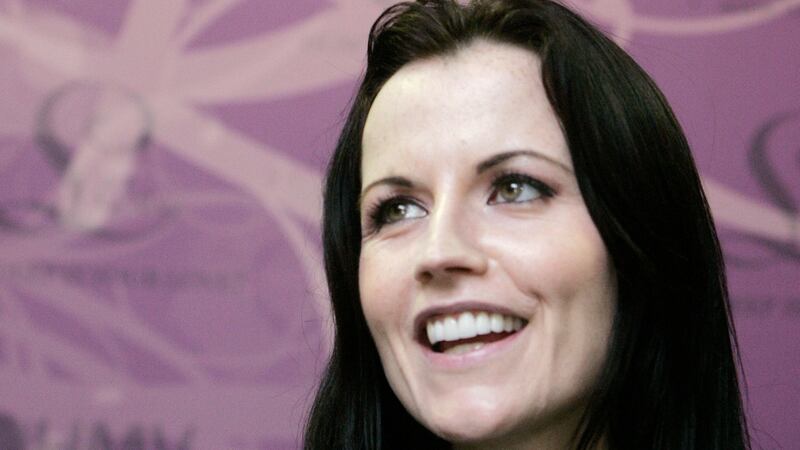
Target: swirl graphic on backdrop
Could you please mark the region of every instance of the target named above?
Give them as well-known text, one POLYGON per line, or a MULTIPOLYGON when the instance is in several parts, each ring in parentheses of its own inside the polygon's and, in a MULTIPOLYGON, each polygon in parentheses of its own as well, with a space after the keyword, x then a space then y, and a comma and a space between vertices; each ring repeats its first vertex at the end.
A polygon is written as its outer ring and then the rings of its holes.
MULTIPOLYGON (((800 185, 796 182, 800 168, 800 149, 797 145, 800 140, 800 109, 774 115, 756 130, 748 152, 748 158, 751 172, 770 202, 787 217, 797 218, 800 214, 800 185), (796 164, 777 164, 777 160, 787 160, 796 164)), ((761 247, 762 251, 754 251, 753 246, 748 247, 747 255, 742 252, 733 252, 728 255, 735 264, 748 267, 759 267, 784 261, 800 262, 800 222, 796 219, 789 224, 790 239, 777 239, 773 236, 764 236, 745 233, 734 234, 738 239, 747 241, 761 247)))
POLYGON ((705 35, 727 33, 743 30, 761 25, 784 16, 800 7, 800 0, 778 0, 731 12, 697 18, 677 17, 673 18, 657 17, 636 13, 633 0, 577 0, 574 5, 576 9, 605 24, 611 26, 610 31, 616 42, 623 47, 630 43, 635 33, 675 36, 705 35))

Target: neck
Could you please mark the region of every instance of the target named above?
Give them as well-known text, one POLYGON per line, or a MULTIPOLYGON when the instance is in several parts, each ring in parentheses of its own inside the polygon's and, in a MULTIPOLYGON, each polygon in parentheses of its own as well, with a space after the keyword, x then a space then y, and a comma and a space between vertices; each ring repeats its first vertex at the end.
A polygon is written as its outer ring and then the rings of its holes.
MULTIPOLYGON (((539 440, 522 442, 509 442, 505 443, 501 440, 495 440, 478 443, 453 443, 453 450, 487 450, 500 448, 510 450, 573 450, 569 443, 562 440, 555 441, 544 439, 539 440)), ((601 438, 599 442, 590 450, 609 450, 605 438, 601 438)))

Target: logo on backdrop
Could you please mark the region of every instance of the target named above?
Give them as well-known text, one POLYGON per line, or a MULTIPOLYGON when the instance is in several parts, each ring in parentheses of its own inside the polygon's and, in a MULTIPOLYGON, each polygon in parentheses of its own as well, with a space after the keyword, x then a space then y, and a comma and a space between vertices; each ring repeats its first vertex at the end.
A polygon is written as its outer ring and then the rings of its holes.
POLYGON ((44 100, 37 113, 35 136, 36 148, 41 151, 57 182, 52 191, 37 197, 24 198, 31 193, 17 192, 20 197, 6 200, 0 207, 0 226, 8 233, 30 234, 55 231, 56 227, 110 238, 123 239, 146 233, 166 218, 166 207, 154 201, 152 181, 136 173, 148 143, 152 125, 150 116, 141 98, 124 89, 88 82, 71 82, 58 88, 44 100), (115 221, 119 229, 111 226, 115 221))

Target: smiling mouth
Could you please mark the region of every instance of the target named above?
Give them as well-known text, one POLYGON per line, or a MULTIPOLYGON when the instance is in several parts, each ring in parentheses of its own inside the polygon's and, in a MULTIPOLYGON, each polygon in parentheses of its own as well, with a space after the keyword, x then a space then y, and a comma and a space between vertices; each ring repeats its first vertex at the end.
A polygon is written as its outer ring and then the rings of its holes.
POLYGON ((472 311, 457 314, 436 316, 427 320, 425 329, 426 337, 421 340, 428 344, 429 348, 436 353, 463 354, 478 350, 488 344, 505 339, 519 331, 527 325, 527 321, 519 317, 504 314, 481 311, 472 311))

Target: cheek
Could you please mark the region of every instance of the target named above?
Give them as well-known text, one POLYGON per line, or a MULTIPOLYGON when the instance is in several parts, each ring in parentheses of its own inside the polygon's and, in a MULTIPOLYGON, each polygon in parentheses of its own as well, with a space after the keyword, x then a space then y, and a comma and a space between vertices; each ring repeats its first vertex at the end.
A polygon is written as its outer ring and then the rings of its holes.
POLYGON ((380 283, 377 282, 376 271, 374 268, 374 264, 368 253, 363 251, 359 263, 359 279, 358 277, 360 299, 363 312, 371 329, 373 328, 373 323, 377 317, 381 317, 378 313, 382 307, 379 301, 383 296, 380 283))
MULTIPOLYGON (((584 391, 593 384, 605 359, 617 300, 616 277, 611 261, 603 242, 592 223, 588 222, 571 230, 568 234, 549 241, 541 247, 539 270, 540 280, 531 287, 541 289, 545 327, 551 332, 554 366, 559 373, 567 374, 573 385, 584 391)), ((529 279, 533 279, 536 274, 528 274, 529 279)))
POLYGON ((373 248, 362 249, 359 272, 359 291, 362 308, 369 330, 378 352, 387 380, 399 397, 407 399, 408 387, 407 378, 403 373, 410 365, 403 359, 406 355, 404 338, 406 334, 409 312, 411 304, 408 283, 403 281, 404 268, 401 263, 405 258, 386 258, 391 252, 380 253, 373 248))
POLYGON ((505 266, 520 288, 544 300, 557 301, 567 301, 573 299, 591 303, 595 301, 608 303, 607 293, 613 286, 615 278, 612 266, 603 242, 587 213, 581 209, 577 208, 555 217, 551 220, 539 222, 529 233, 498 243, 497 249, 498 259, 505 260, 505 266))
POLYGON ((368 247, 362 250, 359 267, 359 287, 360 299, 366 320, 373 335, 378 341, 385 336, 392 321, 401 316, 403 305, 401 296, 402 288, 399 283, 398 268, 392 266, 390 261, 380 257, 380 253, 368 247))
POLYGON ((549 241, 540 246, 540 250, 530 270, 521 271, 516 274, 517 279, 528 284, 522 288, 533 292, 542 300, 543 306, 550 314, 554 327, 558 326, 563 332, 585 334, 589 340, 598 339, 604 341, 610 327, 616 303, 616 276, 608 254, 599 236, 593 227, 569 238, 549 241))
POLYGON ((616 274, 602 239, 587 214, 578 214, 574 212, 568 218, 537 223, 534 231, 525 234, 523 238, 495 246, 497 256, 514 285, 537 303, 536 325, 542 332, 538 338, 547 349, 550 372, 565 380, 571 380, 570 385, 583 385, 590 382, 605 359, 606 347, 611 330, 617 297, 616 274))
MULTIPOLYGON (((576 307, 592 309, 596 307, 604 308, 616 298, 614 286, 615 282, 615 275, 607 252, 599 236, 595 234, 584 234, 564 242, 559 245, 550 245, 542 254, 549 254, 551 263, 547 264, 547 272, 554 282, 552 287, 554 295, 565 300, 572 299, 579 303, 576 307)), ((597 233, 592 228, 591 232, 597 233)))

